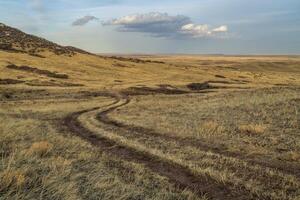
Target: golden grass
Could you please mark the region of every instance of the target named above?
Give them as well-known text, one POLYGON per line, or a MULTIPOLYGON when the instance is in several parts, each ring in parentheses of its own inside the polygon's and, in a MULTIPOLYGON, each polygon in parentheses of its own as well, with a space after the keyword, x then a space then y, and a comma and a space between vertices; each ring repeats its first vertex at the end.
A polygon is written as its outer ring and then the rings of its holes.
POLYGON ((0 95, 2 99, 0 111, 1 126, 0 133, 0 154, 4 158, 0 160, 0 194, 5 199, 189 199, 207 199, 198 196, 187 190, 180 190, 167 179, 150 170, 141 164, 126 161, 121 157, 108 155, 82 139, 72 136, 73 133, 61 131, 61 120, 70 113, 110 104, 114 99, 109 98, 85 96, 78 98, 72 95, 93 91, 107 91, 115 93, 124 88, 145 86, 150 87, 167 84, 177 88, 187 90, 186 85, 193 82, 200 83, 207 81, 220 81, 214 85, 222 86, 216 93, 179 95, 174 96, 164 95, 155 95, 132 97, 132 102, 109 116, 123 123, 151 129, 160 134, 176 137, 176 141, 164 139, 164 137, 128 132, 118 132, 117 128, 108 128, 96 120, 92 121, 98 111, 80 116, 80 122, 96 134, 102 134, 127 146, 156 155, 163 159, 188 168, 196 175, 205 175, 219 183, 223 184, 236 194, 241 190, 248 191, 250 196, 257 195, 263 199, 293 199, 299 192, 300 183, 296 176, 259 164, 252 164, 266 158, 267 163, 282 157, 283 162, 287 161, 299 164, 298 138, 291 133, 298 130, 297 110, 299 94, 297 89, 260 89, 278 84, 287 84, 291 87, 300 85, 299 70, 296 65, 300 63, 300 57, 230 57, 154 56, 153 59, 166 62, 164 64, 152 63, 136 63, 79 54, 71 58, 53 55, 43 59, 21 54, 0 52, 0 78, 20 79, 26 83, 2 86, 0 95), (54 79, 40 75, 5 68, 9 61, 17 65, 25 65, 60 73, 66 74, 70 77, 64 80, 54 79), (43 83, 62 83, 65 82, 85 85, 81 87, 55 87, 43 85, 43 83), (288 149, 287 144, 291 145, 292 151, 287 154, 275 152, 276 148, 288 149), (279 134, 283 126, 286 127, 286 137, 279 134), (252 88, 243 92, 233 87, 252 88), (41 85, 34 87, 26 84, 35 82, 41 85), (294 121, 289 124, 280 123, 289 119, 294 121), (21 190, 25 184, 28 191, 21 190), (197 146, 197 142, 208 145, 197 146), (38 96, 41 100, 32 100, 38 96), (253 159, 251 163, 246 160, 253 159))
MULTIPOLYGON (((299 69, 297 66, 300 62, 300 57, 203 57, 177 56, 153 57, 153 59, 166 62, 164 64, 152 63, 139 63, 109 59, 93 56, 79 54, 71 58, 63 56, 52 55, 47 58, 40 58, 34 57, 24 54, 0 52, 0 79, 8 78, 17 80, 26 81, 22 84, 17 84, 27 87, 28 84, 36 84, 41 87, 53 84, 52 88, 60 89, 65 83, 80 84, 86 87, 97 89, 112 88, 116 89, 121 88, 126 88, 138 85, 146 85, 151 87, 155 87, 159 84, 168 84, 182 87, 192 82, 203 82, 211 80, 221 80, 230 81, 234 80, 243 81, 248 81, 248 86, 257 86, 262 87, 267 85, 282 84, 300 84, 299 77, 299 69), (62 80, 23 71, 8 69, 5 67, 10 63, 17 65, 24 65, 50 71, 68 75, 68 79, 62 80), (116 65, 123 65, 128 67, 116 67, 116 65), (220 79, 215 76, 221 76, 226 78, 220 79), (258 64, 264 62, 263 66, 258 64), (203 65, 204 60, 207 64, 203 65)), ((238 87, 245 87, 246 85, 242 83, 238 87)))
POLYGON ((262 134, 266 131, 267 127, 266 125, 258 124, 249 124, 247 125, 242 125, 238 126, 238 130, 243 133, 250 134, 258 134, 258 135, 262 134))
POLYGON ((296 162, 300 162, 300 152, 292 151, 290 151, 286 153, 281 156, 280 155, 280 159, 288 161, 296 162))
POLYGON ((119 158, 108 155, 92 145, 77 137, 72 136, 72 133, 66 133, 59 130, 59 123, 53 124, 53 121, 46 120, 49 116, 61 119, 69 114, 83 109, 87 109, 98 106, 105 106, 111 103, 113 99, 103 97, 91 98, 89 99, 56 99, 43 99, 35 101, 12 102, 2 103, 0 109, 0 120, 6 124, 1 124, 0 131, 0 141, 7 146, 0 146, 1 157, 0 162, 0 199, 64 199, 68 200, 79 199, 114 199, 118 200, 131 199, 189 199, 194 200, 198 199, 205 200, 206 198, 201 198, 187 190, 183 191, 178 189, 165 178, 154 173, 140 164, 125 161, 119 158), (7 147, 12 150, 8 152, 7 147))
POLYGON ((208 136, 212 136, 220 134, 224 131, 224 127, 217 122, 212 120, 208 120, 210 121, 204 121, 203 124, 200 125, 201 134, 204 134, 208 136))
POLYGON ((8 190, 8 189, 16 191, 20 189, 25 185, 26 180, 26 176, 21 171, 17 170, 8 169, 0 173, 0 192, 3 192, 8 190))
POLYGON ((292 161, 300 161, 300 153, 298 152, 293 151, 289 153, 290 159, 292 161))
POLYGON ((216 180, 227 185, 234 185, 239 188, 245 187, 253 194, 257 194, 262 199, 266 198, 275 199, 293 199, 291 194, 287 188, 291 186, 297 188, 300 184, 295 175, 290 176, 290 174, 277 171, 277 166, 282 164, 281 170, 285 170, 290 167, 299 166, 296 154, 300 152, 296 150, 288 160, 294 164, 289 165, 287 158, 283 159, 278 156, 286 156, 284 151, 278 153, 277 149, 298 149, 299 140, 294 133, 300 131, 294 125, 285 122, 295 118, 295 106, 299 106, 299 101, 295 100, 299 98, 299 89, 280 88, 252 90, 231 92, 221 92, 217 94, 205 95, 179 95, 173 96, 163 95, 134 97, 131 103, 109 114, 110 118, 123 123, 150 129, 162 135, 161 138, 152 138, 150 133, 146 136, 142 136, 138 133, 119 131, 114 132, 109 129, 105 132, 101 131, 105 127, 102 123, 95 128, 95 123, 82 116, 81 122, 96 133, 118 140, 124 144, 143 151, 147 151, 166 159, 191 168, 197 174, 208 174, 216 180), (177 138, 176 142, 164 139, 163 135, 170 135, 177 138), (284 137, 282 133, 282 127, 286 127, 284 137))
POLYGON ((54 146, 47 141, 40 141, 42 142, 37 142, 33 143, 29 149, 28 148, 27 154, 30 155, 34 155, 42 157, 49 155, 49 154, 51 151, 53 147, 54 146))
POLYGON ((210 132, 214 132, 221 131, 222 129, 222 127, 218 122, 214 121, 205 121, 203 124, 203 128, 209 131, 210 132))

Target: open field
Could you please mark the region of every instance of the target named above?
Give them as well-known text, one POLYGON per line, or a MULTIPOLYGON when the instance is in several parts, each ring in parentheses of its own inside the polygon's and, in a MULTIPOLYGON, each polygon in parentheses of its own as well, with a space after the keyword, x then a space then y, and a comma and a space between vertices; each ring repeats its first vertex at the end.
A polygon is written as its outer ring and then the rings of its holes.
MULTIPOLYGON (((67 54, 36 50, 39 46, 34 45, 34 54, 27 53, 25 49, 11 50, 0 50, 0 199, 178 199, 244 199, 298 200, 300 196, 300 56, 191 56, 185 55, 169 56, 165 55, 124 57, 111 56, 107 57, 78 52, 68 46, 67 54)), ((58 49, 51 43, 51 49, 58 49)))

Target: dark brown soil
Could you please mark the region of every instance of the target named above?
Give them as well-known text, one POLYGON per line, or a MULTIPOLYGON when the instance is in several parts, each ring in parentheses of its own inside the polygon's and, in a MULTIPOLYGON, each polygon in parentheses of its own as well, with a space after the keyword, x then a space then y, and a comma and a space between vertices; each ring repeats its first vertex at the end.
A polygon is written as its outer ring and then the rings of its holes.
POLYGON ((219 75, 215 75, 216 78, 227 78, 225 76, 219 75))
POLYGON ((127 65, 120 63, 114 63, 113 66, 116 67, 123 67, 121 68, 129 67, 127 65))
POLYGON ((144 60, 135 58, 129 58, 117 56, 110 56, 112 57, 107 57, 109 58, 121 61, 124 61, 136 63, 152 63, 161 64, 165 64, 165 62, 161 61, 148 60, 144 60))
POLYGON ((81 87, 85 85, 81 84, 77 84, 66 82, 59 82, 45 81, 41 81, 38 80, 34 81, 26 82, 26 85, 32 86, 49 87, 81 87))
POLYGON ((50 92, 44 89, 2 89, 2 91, 0 87, 0 101, 11 101, 30 100, 53 99, 57 99, 61 98, 68 99, 89 99, 102 96, 109 97, 114 97, 111 93, 104 91, 88 91, 68 92, 61 93, 61 92, 56 93, 54 92, 50 92))
POLYGON ((188 91, 180 90, 179 89, 162 86, 158 87, 160 88, 141 87, 131 87, 125 90, 121 91, 121 93, 127 96, 130 95, 143 95, 160 94, 184 94, 189 93, 188 91))
POLYGON ((202 90, 212 89, 216 88, 208 83, 210 82, 205 82, 201 83, 191 83, 186 86, 191 90, 195 90, 197 91, 202 90))
POLYGON ((0 79, 0 85, 15 84, 24 83, 24 81, 12 79, 0 79))

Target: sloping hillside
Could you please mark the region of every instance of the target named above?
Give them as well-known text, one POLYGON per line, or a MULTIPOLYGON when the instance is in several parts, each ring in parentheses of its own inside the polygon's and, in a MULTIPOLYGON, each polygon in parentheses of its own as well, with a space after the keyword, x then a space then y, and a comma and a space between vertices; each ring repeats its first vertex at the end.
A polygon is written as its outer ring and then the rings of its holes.
POLYGON ((5 25, 5 24, 0 23, 0 49, 3 50, 14 52, 28 53, 29 54, 42 57, 44 53, 50 52, 59 55, 73 56, 77 53, 89 53, 82 50, 72 47, 67 47, 61 46, 57 44, 44 39, 33 35, 27 34, 15 28, 10 27, 5 25))

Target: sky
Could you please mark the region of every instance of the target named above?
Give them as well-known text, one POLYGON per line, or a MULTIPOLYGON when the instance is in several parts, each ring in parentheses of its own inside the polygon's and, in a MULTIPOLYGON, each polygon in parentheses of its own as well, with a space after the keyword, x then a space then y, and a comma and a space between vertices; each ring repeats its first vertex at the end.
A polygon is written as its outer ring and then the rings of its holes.
POLYGON ((10 26, 18 28, 25 32, 39 36, 63 45, 69 45, 81 48, 95 53, 150 54, 162 53, 171 54, 288 54, 300 54, 300 0, 253 0, 249 1, 237 0, 118 0, 0 0, 0 22, 10 26))

